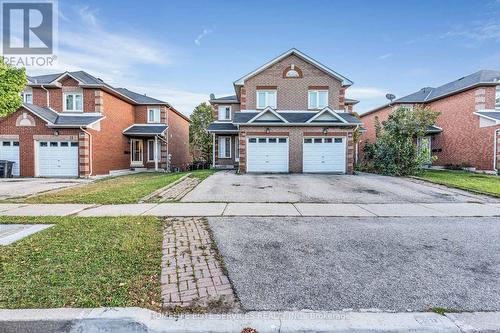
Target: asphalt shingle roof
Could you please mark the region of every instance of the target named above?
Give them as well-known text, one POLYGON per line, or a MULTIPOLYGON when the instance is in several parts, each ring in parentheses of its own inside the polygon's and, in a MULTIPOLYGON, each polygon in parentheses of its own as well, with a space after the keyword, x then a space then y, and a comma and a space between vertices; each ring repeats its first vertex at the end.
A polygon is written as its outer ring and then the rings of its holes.
POLYGON ((169 126, 161 124, 155 125, 145 125, 137 124, 139 125, 134 125, 124 131, 123 134, 130 136, 135 136, 133 135, 142 136, 147 136, 151 135, 151 136, 163 134, 168 127, 169 126))
MULTIPOLYGON (((310 119, 318 113, 312 112, 276 112, 290 123, 306 123, 310 119)), ((258 112, 235 112, 233 123, 246 123, 260 113, 258 112)), ((338 112, 337 114, 349 123, 358 124, 363 123, 357 118, 349 113, 338 112)), ((327 121, 330 123, 333 121, 327 121)))
POLYGON ((102 115, 84 115, 86 114, 78 115, 64 114, 58 113, 51 109, 46 107, 41 107, 36 105, 24 103, 23 105, 25 108, 41 118, 49 122, 57 127, 57 125, 64 127, 84 127, 96 122, 97 121, 104 118, 102 115))
POLYGON ((211 131, 236 131, 239 129, 232 123, 224 123, 214 122, 209 125, 208 129, 209 133, 211 131))
POLYGON ((500 111, 477 111, 476 113, 480 115, 482 115, 490 118, 495 119, 500 121, 500 111))
MULTIPOLYGON (((133 101, 137 104, 163 104, 168 105, 168 103, 145 95, 134 92, 124 88, 116 88, 106 83, 102 80, 93 76, 85 71, 75 71, 73 72, 68 72, 69 75, 73 77, 79 81, 84 85, 88 85, 99 86, 109 89, 125 96, 133 101)), ((45 84, 49 84, 65 73, 57 73, 59 74, 54 74, 35 76, 28 76, 28 84, 37 85, 45 84)))

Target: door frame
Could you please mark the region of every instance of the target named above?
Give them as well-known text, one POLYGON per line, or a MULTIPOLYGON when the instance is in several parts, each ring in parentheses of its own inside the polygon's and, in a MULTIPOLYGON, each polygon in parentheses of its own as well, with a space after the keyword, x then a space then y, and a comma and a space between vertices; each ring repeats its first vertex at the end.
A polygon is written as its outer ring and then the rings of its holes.
POLYGON ((130 139, 130 166, 133 167, 143 167, 144 165, 144 140, 142 139, 130 139), (139 148, 141 160, 139 161, 135 161, 133 160, 134 156, 134 150, 133 148, 134 142, 139 142, 139 148))
POLYGON ((259 173, 259 171, 248 171, 249 163, 249 140, 252 138, 267 138, 265 139, 274 138, 278 139, 280 138, 284 138, 287 140, 286 145, 287 145, 286 154, 286 166, 287 171, 283 172, 279 171, 260 171, 263 173, 289 173, 290 171, 290 136, 276 135, 250 135, 252 136, 247 136, 246 141, 245 153, 246 157, 246 163, 245 168, 247 173, 250 172, 254 172, 259 173))
MULTIPOLYGON (((344 171, 340 173, 347 173, 348 153, 348 137, 346 136, 340 136, 336 135, 338 136, 303 136, 302 139, 302 173, 306 173, 305 168, 304 147, 305 143, 304 141, 305 139, 309 139, 322 138, 322 139, 327 138, 332 138, 333 141, 336 138, 342 138, 345 149, 344 150, 344 171)), ((322 172, 325 173, 339 173, 335 171, 330 171, 332 172, 322 172)), ((321 172, 306 172, 309 173, 323 173, 321 172)))

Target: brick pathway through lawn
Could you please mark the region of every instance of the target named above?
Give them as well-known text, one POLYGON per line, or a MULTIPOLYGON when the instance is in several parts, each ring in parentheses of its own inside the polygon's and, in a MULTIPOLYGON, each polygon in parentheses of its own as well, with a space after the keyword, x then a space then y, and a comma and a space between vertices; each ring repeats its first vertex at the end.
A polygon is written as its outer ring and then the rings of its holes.
POLYGON ((188 177, 183 180, 177 184, 170 187, 161 193, 157 194, 161 202, 179 200, 183 197, 201 182, 199 179, 194 177, 188 177))
POLYGON ((217 252, 212 247, 212 241, 205 221, 201 218, 179 218, 166 220, 166 225, 164 233, 161 283, 162 287, 162 297, 165 308, 179 307, 200 307, 213 308, 221 306, 235 308, 236 302, 231 285, 220 263, 217 259, 217 252))

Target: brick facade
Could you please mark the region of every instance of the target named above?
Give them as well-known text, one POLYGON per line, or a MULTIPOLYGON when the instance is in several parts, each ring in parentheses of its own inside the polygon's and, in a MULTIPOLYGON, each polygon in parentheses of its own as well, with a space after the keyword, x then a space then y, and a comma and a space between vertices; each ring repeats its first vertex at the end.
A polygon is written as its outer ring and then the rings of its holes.
MULTIPOLYGON (((480 118, 474 112, 481 109, 494 109, 495 86, 478 87, 433 101, 424 105, 441 113, 435 125, 443 128, 443 133, 433 135, 432 144, 433 153, 438 159, 432 164, 437 166, 456 165, 464 165, 473 167, 479 170, 490 170, 494 168, 493 163, 494 141, 495 129, 500 128, 500 126, 479 127, 480 118)), ((375 116, 381 121, 387 119, 388 115, 400 105, 397 104, 366 115, 360 115, 366 132, 362 136, 360 142, 360 148, 367 142, 375 142, 375 116)))
MULTIPOLYGON (((129 100, 119 97, 115 94, 98 88, 81 88, 76 80, 68 76, 60 80, 61 87, 44 89, 39 87, 32 87, 33 99, 34 104, 43 107, 49 107, 58 112, 63 112, 63 92, 78 92, 83 94, 83 112, 99 112, 106 118, 84 130, 77 128, 49 128, 44 120, 27 110, 23 108, 4 118, 0 119, 0 138, 13 137, 19 138, 20 160, 20 172, 22 177, 36 177, 34 140, 41 139, 55 141, 65 140, 78 142, 79 176, 84 177, 91 175, 105 175, 111 171, 129 169, 131 164, 130 139, 123 135, 123 131, 131 125, 147 123, 147 106, 133 104, 129 100)), ((162 143, 160 168, 167 168, 167 154, 172 155, 170 166, 184 170, 191 161, 189 153, 189 120, 173 109, 165 105, 158 105, 161 109, 161 122, 169 126, 167 133, 169 144, 162 143)), ((144 167, 153 168, 155 164, 147 161, 147 138, 141 138, 144 142, 144 167)))
POLYGON ((341 86, 341 82, 309 63, 294 55, 290 55, 268 68, 254 76, 246 80, 244 86, 241 90, 241 110, 256 110, 256 95, 258 87, 275 86, 277 91, 277 110, 308 110, 308 89, 328 89, 328 104, 330 108, 338 110, 344 108, 345 89, 341 86), (283 78, 283 70, 292 64, 303 72, 303 78, 283 78))
POLYGON ((326 127, 327 133, 323 133, 325 127, 316 127, 310 126, 298 127, 287 127, 283 126, 269 127, 269 133, 266 133, 266 129, 256 126, 240 126, 239 143, 240 155, 239 168, 239 172, 246 172, 246 140, 247 136, 257 136, 266 137, 279 136, 288 137, 289 143, 289 172, 294 173, 299 173, 303 172, 303 139, 305 136, 324 137, 347 137, 347 142, 346 147, 347 151, 346 153, 347 173, 352 175, 354 162, 354 154, 353 129, 326 127))

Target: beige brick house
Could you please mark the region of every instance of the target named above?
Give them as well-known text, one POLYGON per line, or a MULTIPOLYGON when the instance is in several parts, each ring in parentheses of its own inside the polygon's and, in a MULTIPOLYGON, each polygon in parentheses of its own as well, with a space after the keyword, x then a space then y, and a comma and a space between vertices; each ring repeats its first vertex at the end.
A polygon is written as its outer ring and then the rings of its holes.
POLYGON ((298 50, 291 49, 234 82, 235 95, 216 98, 212 93, 210 100, 217 120, 210 125, 209 130, 214 140, 213 166, 217 168, 233 168, 243 172, 296 172, 352 173, 354 152, 353 132, 362 122, 352 114, 352 107, 358 101, 345 99, 345 91, 353 82, 298 50))

